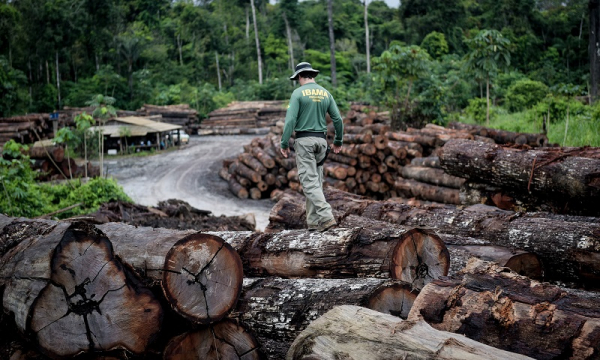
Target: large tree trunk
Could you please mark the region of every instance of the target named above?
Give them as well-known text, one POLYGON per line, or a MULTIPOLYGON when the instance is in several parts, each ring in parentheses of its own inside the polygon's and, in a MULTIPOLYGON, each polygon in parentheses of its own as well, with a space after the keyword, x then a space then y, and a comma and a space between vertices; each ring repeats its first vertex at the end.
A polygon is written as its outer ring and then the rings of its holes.
POLYGON ((163 360, 190 360, 194 359, 215 360, 259 360, 264 358, 259 348, 259 345, 252 334, 245 329, 241 325, 229 320, 225 320, 218 323, 199 330, 180 335, 172 339, 164 350, 163 355, 163 360))
POLYGON ((588 4, 589 12, 589 35, 588 50, 590 61, 590 90, 592 101, 596 101, 598 97, 598 85, 600 81, 600 60, 599 56, 600 52, 600 0, 589 0, 588 4))
POLYGON ((451 279, 437 280, 425 287, 416 300, 409 316, 409 320, 423 319, 437 329, 463 334, 470 338, 488 345, 540 359, 568 358, 573 359, 596 359, 600 350, 600 314, 597 294, 585 294, 581 297, 570 293, 556 286, 537 282, 518 275, 496 265, 480 261, 471 261, 462 280, 451 279))
POLYGON ((286 32, 288 43, 288 51, 290 58, 290 69, 293 70, 295 65, 294 54, 293 49, 292 34, 290 25, 286 15, 285 11, 283 11, 282 14, 286 28, 286 32))
POLYGON ((17 328, 36 342, 44 353, 53 357, 74 356, 81 353, 125 349, 137 354, 143 353, 150 342, 160 331, 162 315, 161 305, 151 292, 143 286, 115 255, 110 241, 105 235, 92 226, 81 223, 60 223, 40 221, 16 221, 4 227, 2 250, 4 255, 0 261, 0 285, 5 287, 3 294, 3 308, 13 314, 17 328))
POLYGON ((256 16, 256 11, 255 7, 254 0, 250 0, 251 4, 254 28, 257 56, 258 66, 259 84, 263 84, 262 63, 262 58, 260 46, 260 42, 258 32, 258 28, 256 16))
POLYGON ((586 157, 587 148, 571 149, 549 148, 537 150, 522 151, 514 149, 503 148, 498 145, 458 139, 448 141, 441 150, 440 161, 443 168, 452 175, 465 177, 472 181, 489 184, 512 189, 519 189, 524 193, 531 192, 532 196, 536 196, 553 204, 559 209, 579 214, 596 216, 600 215, 600 208, 596 205, 600 197, 600 158, 586 157))
POLYGON ((330 46, 330 54, 331 74, 331 78, 332 86, 335 87, 337 86, 336 62, 335 53, 335 43, 333 23, 333 0, 327 0, 328 24, 328 30, 330 46))
POLYGON ((367 0, 365 0, 364 3, 364 19, 365 33, 366 55, 366 59, 367 73, 371 72, 370 51, 370 39, 369 35, 368 16, 368 7, 367 0))
POLYGON ((461 335, 436 330, 423 321, 405 321, 393 316, 356 306, 347 305, 334 308, 308 326, 296 339, 286 355, 286 360, 317 359, 338 359, 342 353, 345 359, 377 360, 400 359, 440 359, 473 360, 486 359, 503 360, 507 359, 522 360, 531 358, 498 349, 479 343, 461 335))
POLYGON ((376 279, 300 279, 263 278, 265 279, 245 279, 243 292, 235 312, 230 316, 239 319, 251 329, 269 358, 274 360, 283 359, 290 345, 301 331, 321 315, 338 305, 352 305, 369 306, 402 317, 406 317, 418 292, 410 290, 410 285, 402 282, 376 279))
MULTIPOLYGON (((336 219, 340 220, 351 214, 410 227, 429 227, 443 234, 453 235, 483 240, 486 245, 495 245, 524 250, 536 254, 544 264, 553 264, 545 269, 546 279, 572 282, 596 288, 600 277, 600 225, 596 217, 588 217, 561 215, 546 213, 517 213, 483 205, 476 205, 461 209, 450 206, 429 206, 421 207, 411 206, 391 201, 378 201, 366 199, 334 189, 326 188, 325 192, 326 198, 333 208, 336 219)), ((293 194, 283 197, 271 210, 269 228, 281 228, 283 223, 288 228, 300 228, 304 226, 302 219, 303 214, 302 201, 293 200, 293 194)))
POLYGON ((509 144, 528 145, 532 147, 544 147, 548 145, 548 140, 547 135, 535 133, 521 133, 489 128, 478 125, 453 122, 454 123, 450 123, 449 128, 454 129, 467 131, 473 135, 491 139, 498 144, 509 144))

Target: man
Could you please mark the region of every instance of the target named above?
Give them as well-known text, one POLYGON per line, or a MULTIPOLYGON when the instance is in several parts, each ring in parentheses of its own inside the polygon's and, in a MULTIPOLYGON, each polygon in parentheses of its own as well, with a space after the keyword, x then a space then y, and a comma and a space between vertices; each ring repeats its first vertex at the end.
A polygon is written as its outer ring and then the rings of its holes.
POLYGON ((314 79, 319 71, 312 68, 311 63, 301 62, 296 66, 294 74, 289 79, 298 81, 301 86, 293 92, 287 111, 281 143, 281 154, 287 158, 290 152, 288 141, 295 130, 295 144, 296 160, 299 178, 306 198, 306 209, 307 225, 310 230, 326 231, 337 224, 334 218, 331 207, 325 200, 322 186, 324 178, 322 165, 325 159, 328 146, 326 139, 327 126, 325 117, 328 112, 335 127, 335 136, 332 148, 335 154, 340 152, 343 138, 343 126, 342 119, 334 99, 328 91, 316 83, 314 79))

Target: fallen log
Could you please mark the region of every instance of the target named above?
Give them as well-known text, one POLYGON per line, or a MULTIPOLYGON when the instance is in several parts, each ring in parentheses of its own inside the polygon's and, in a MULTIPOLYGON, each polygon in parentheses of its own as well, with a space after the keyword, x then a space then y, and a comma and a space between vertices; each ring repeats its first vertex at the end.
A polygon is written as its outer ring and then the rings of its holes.
POLYGON ((384 134, 388 139, 393 140, 407 142, 417 143, 425 148, 431 148, 435 147, 436 142, 436 138, 431 136, 425 135, 413 134, 409 134, 401 132, 388 132, 384 134))
POLYGON ((232 176, 231 176, 228 182, 229 188, 230 191, 239 198, 245 199, 249 196, 248 192, 245 187, 244 187, 232 176))
MULTIPOLYGON (((495 245, 513 249, 519 249, 536 254, 544 264, 553 264, 544 269, 545 279, 566 282, 570 285, 583 285, 594 288, 598 286, 600 275, 600 262, 596 260, 600 251, 600 225, 595 217, 570 216, 547 213, 517 213, 483 205, 475 205, 460 209, 450 206, 412 206, 392 201, 378 201, 366 199, 359 196, 325 188, 325 197, 333 209, 337 220, 351 214, 409 227, 426 227, 435 229, 438 233, 482 240, 486 242, 478 245, 495 245)), ((273 208, 270 215, 270 223, 284 223, 290 214, 298 221, 302 221, 302 212, 298 212, 291 196, 284 196, 273 208)))
POLYGON ((357 305, 366 306, 370 303, 397 316, 406 316, 410 310, 412 296, 417 293, 411 293, 408 284, 396 281, 366 278, 362 279, 296 279, 265 278, 261 279, 245 279, 243 292, 235 312, 229 315, 249 326, 269 359, 283 359, 288 349, 298 334, 314 320, 337 305, 357 305))
POLYGON ((430 157, 416 157, 411 160, 411 165, 418 166, 433 168, 441 168, 439 157, 432 156, 430 157))
POLYGON ((512 149, 506 149, 496 145, 464 140, 451 140, 441 149, 440 162, 445 171, 452 175, 465 177, 473 181, 518 190, 524 193, 529 192, 534 196, 543 197, 556 204, 556 209, 566 209, 570 212, 586 215, 600 215, 600 208, 596 205, 600 197, 600 159, 596 159, 577 156, 577 151, 564 152, 556 149, 546 149, 523 151, 512 149))
POLYGON ((352 166, 358 165, 357 164, 357 159, 339 154, 331 153, 328 156, 328 160, 331 160, 340 163, 346 164, 352 166))
POLYGON ((48 159, 48 153, 56 163, 61 163, 64 159, 64 148, 61 146, 51 146, 45 147, 39 146, 40 147, 30 147, 27 153, 31 159, 48 159))
POLYGON ((448 243, 455 242, 464 243, 466 242, 476 244, 476 239, 466 241, 455 237, 442 235, 440 236, 447 246, 450 256, 451 261, 449 274, 452 275, 456 274, 466 266, 470 258, 475 257, 485 261, 496 263, 501 266, 506 267, 519 274, 533 279, 540 280, 544 277, 543 265, 537 255, 521 250, 515 250, 500 246, 484 245, 451 245, 448 243))
POLYGON ((478 125, 453 122, 448 126, 453 129, 458 129, 468 131, 472 134, 490 138, 494 140, 498 144, 511 144, 528 145, 532 147, 543 147, 548 146, 549 142, 548 138, 543 134, 522 133, 518 133, 502 130, 488 128, 478 125))
POLYGON ((465 179, 460 177, 450 175, 444 172, 444 170, 427 167, 423 167, 410 165, 402 167, 401 172, 402 178, 411 179, 435 185, 449 188, 460 189, 465 182, 465 179))
POLYGON ((272 157, 260 148, 258 147, 252 147, 251 152, 251 154, 259 160, 267 169, 271 169, 275 167, 275 162, 272 157))
POLYGON ((243 153, 239 155, 239 157, 240 161, 246 165, 251 169, 256 172, 260 175, 263 176, 267 174, 267 168, 257 159, 252 155, 247 153, 243 153))
POLYGON ((159 302, 149 290, 143 286, 115 255, 111 243, 105 235, 92 226, 82 223, 60 223, 45 221, 25 221, 15 220, 2 229, 2 257, 0 261, 0 286, 4 286, 3 299, 4 310, 13 314, 17 328, 36 342, 44 353, 52 357, 69 357, 88 352, 99 352, 122 349, 141 355, 160 329, 163 310, 159 302))
POLYGON ((479 343, 461 335, 436 330, 423 321, 405 321, 396 317, 357 306, 346 305, 334 308, 318 319, 312 322, 296 339, 291 346, 286 356, 285 360, 318 359, 336 359, 342 354, 347 359, 381 360, 396 359, 438 359, 473 360, 486 359, 503 360, 507 359, 522 360, 531 358, 498 349, 479 343))
POLYGON ((423 319, 436 329, 464 334, 470 338, 492 346, 540 359, 572 358, 577 359, 595 359, 600 350, 600 312, 598 308, 598 295, 594 293, 583 294, 583 297, 575 295, 556 286, 531 280, 499 266, 479 260, 472 260, 465 269, 463 278, 437 280, 427 285, 416 300, 409 315, 409 320, 423 319))
POLYGON ((259 345, 253 335, 241 326, 230 320, 225 320, 213 325, 210 325, 206 328, 177 336, 170 341, 163 352, 163 360, 181 360, 194 359, 217 360, 259 360, 264 358, 259 345))
POLYGON ((449 204, 460 204, 459 190, 441 186, 432 185, 409 179, 398 178, 394 184, 394 189, 406 197, 414 197, 420 199, 432 201, 449 204))
POLYGON ((230 171, 232 171, 236 174, 246 178, 254 183, 256 183, 261 180, 261 175, 257 172, 253 170, 241 162, 235 161, 230 166, 230 171))

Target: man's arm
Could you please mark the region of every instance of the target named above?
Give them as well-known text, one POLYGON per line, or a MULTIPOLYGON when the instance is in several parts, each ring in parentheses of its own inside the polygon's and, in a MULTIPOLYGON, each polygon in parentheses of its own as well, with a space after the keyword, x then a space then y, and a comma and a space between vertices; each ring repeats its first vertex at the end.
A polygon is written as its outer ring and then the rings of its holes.
POLYGON ((290 99, 286 115, 284 127, 280 145, 282 154, 287 158, 289 151, 289 140, 294 130, 298 116, 299 106, 299 100, 297 96, 294 96, 294 92, 290 99))
POLYGON ((330 101, 328 109, 328 112, 333 122, 334 127, 335 131, 335 136, 333 144, 333 150, 335 154, 340 152, 343 141, 343 121, 336 103, 331 94, 329 94, 330 101))

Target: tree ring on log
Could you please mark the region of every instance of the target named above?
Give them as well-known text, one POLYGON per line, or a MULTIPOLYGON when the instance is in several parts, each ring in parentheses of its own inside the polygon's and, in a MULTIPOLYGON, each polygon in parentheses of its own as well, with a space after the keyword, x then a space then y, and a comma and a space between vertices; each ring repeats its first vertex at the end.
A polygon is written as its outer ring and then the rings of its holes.
POLYGON ((255 338, 241 326, 230 320, 226 320, 197 331, 183 334, 172 339, 167 346, 163 354, 163 360, 224 360, 222 359, 233 360, 239 359, 248 360, 255 360, 264 359, 264 356, 259 349, 259 345, 255 338))
POLYGON ((162 286, 165 295, 175 310, 184 317, 192 321, 204 324, 219 321, 234 307, 241 293, 243 277, 243 269, 241 259, 235 250, 220 237, 207 234, 199 233, 187 236, 175 243, 166 256, 165 260, 162 286))
POLYGON ((416 228, 409 231, 402 235, 392 254, 390 274, 392 278, 402 280, 409 283, 416 289, 421 289, 428 283, 441 276, 445 276, 448 274, 450 262, 449 252, 441 238, 431 231, 416 228))
POLYGON ((27 329, 32 332, 42 352, 52 357, 68 357, 87 352, 103 352, 118 349, 123 349, 138 354, 142 353, 159 332, 163 314, 159 301, 125 268, 114 254, 112 244, 103 233, 91 225, 75 222, 64 234, 61 240, 54 250, 50 263, 51 275, 49 282, 32 304, 29 312, 27 329))
POLYGON ((413 288, 410 284, 404 283, 402 284, 394 284, 377 289, 369 298, 367 305, 368 308, 377 311, 397 316, 403 319, 406 319, 419 292, 413 288))

